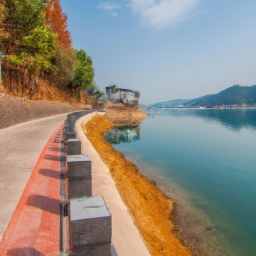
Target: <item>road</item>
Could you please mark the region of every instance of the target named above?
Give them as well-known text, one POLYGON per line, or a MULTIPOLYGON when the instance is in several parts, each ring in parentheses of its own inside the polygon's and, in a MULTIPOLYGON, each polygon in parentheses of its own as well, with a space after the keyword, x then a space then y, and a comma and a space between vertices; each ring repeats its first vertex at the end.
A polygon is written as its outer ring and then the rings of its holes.
POLYGON ((1 151, 0 160, 0 203, 0 242, 13 213, 25 187, 30 177, 30 175, 46 143, 52 134, 64 121, 68 113, 35 120, 9 127, 4 129, 0 129, 0 153, 1 151))

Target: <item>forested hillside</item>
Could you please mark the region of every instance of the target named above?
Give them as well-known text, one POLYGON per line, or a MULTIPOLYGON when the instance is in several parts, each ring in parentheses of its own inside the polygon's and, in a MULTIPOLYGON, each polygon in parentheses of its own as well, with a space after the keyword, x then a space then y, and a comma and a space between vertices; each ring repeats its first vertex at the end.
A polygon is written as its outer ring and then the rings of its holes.
POLYGON ((95 87, 93 80, 94 76, 94 71, 92 59, 86 53, 83 49, 75 50, 72 46, 72 39, 67 27, 67 16, 63 13, 59 0, 0 0, 0 51, 2 58, 2 85, 5 91, 17 96, 26 97, 33 99, 42 99, 42 92, 46 91, 59 94, 64 91, 66 95, 73 96, 79 98, 83 97, 89 90, 92 94, 95 87))
POLYGON ((252 106, 256 106, 256 85, 250 86, 245 86, 235 85, 222 91, 217 94, 211 94, 207 95, 191 100, 172 100, 164 102, 155 103, 155 104, 151 105, 158 108, 187 107, 219 107, 224 106, 229 107, 252 106))
POLYGON ((242 86, 236 85, 222 91, 217 94, 212 95, 208 95, 203 97, 192 100, 186 103, 184 103, 184 106, 188 106, 192 107, 199 106, 211 107, 218 106, 252 106, 256 105, 256 85, 250 86, 242 86))

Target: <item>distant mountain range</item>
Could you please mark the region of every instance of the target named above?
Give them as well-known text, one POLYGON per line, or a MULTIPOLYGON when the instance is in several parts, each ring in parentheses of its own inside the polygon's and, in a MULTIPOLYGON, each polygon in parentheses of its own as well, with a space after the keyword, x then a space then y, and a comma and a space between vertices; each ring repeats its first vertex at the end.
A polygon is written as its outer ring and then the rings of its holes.
POLYGON ((235 85, 222 91, 216 94, 207 95, 197 98, 191 100, 179 99, 156 103, 151 106, 159 108, 166 108, 189 107, 208 107, 206 108, 215 107, 229 107, 252 106, 256 106, 256 85, 250 86, 245 86, 235 85))

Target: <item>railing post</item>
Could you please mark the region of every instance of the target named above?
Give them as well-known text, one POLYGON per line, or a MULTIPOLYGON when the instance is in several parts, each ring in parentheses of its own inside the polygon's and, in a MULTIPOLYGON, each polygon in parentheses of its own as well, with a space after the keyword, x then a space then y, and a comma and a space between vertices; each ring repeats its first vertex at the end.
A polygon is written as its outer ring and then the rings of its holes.
POLYGON ((68 179, 69 180, 68 185, 68 190, 69 198, 74 198, 78 197, 91 196, 92 194, 91 172, 91 160, 88 155, 68 155, 67 157, 68 179))
POLYGON ((109 256, 114 255, 110 252, 114 249, 110 244, 111 244, 112 229, 111 224, 111 215, 104 200, 102 196, 99 196, 86 198, 88 197, 70 199, 70 226, 72 241, 72 256, 84 255, 97 256, 97 255, 104 256, 109 256))

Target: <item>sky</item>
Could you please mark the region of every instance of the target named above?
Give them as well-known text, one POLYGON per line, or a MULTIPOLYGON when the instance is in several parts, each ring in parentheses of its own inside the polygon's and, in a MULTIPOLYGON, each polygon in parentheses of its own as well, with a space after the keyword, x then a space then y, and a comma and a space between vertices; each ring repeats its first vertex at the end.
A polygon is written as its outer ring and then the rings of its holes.
POLYGON ((115 85, 121 88, 125 88, 140 91, 140 104, 149 104, 176 99, 193 99, 204 95, 217 93, 233 85, 250 86, 256 84, 256 0, 250 0, 115 0, 111 1, 99 0, 61 0, 62 10, 68 17, 68 30, 70 31, 75 49, 84 49, 88 55, 92 58, 95 71, 95 81, 102 91, 106 86, 115 85))

